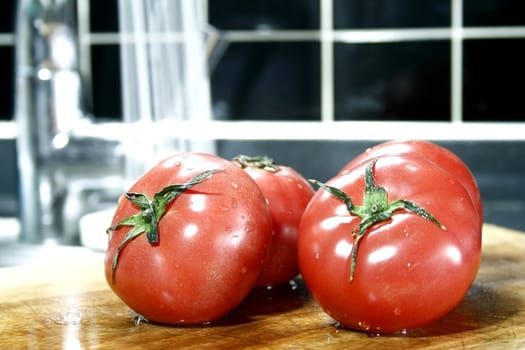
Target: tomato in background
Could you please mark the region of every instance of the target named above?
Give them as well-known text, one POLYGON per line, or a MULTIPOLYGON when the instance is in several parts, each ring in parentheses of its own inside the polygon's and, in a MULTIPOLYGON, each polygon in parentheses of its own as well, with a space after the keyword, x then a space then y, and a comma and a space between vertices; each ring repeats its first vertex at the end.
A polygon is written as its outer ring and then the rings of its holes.
POLYGON ((169 324, 201 324, 220 319, 243 301, 253 288, 269 253, 272 237, 272 226, 271 215, 264 196, 249 175, 231 162, 216 156, 200 153, 180 153, 166 159, 156 165, 133 185, 126 196, 119 201, 111 226, 108 230, 109 238, 105 261, 105 275, 111 289, 134 311, 150 321, 169 324))
POLYGON ((470 170, 464 162, 455 154, 451 151, 443 147, 431 142, 419 140, 395 140, 376 145, 370 148, 355 158, 343 167, 340 173, 344 174, 350 170, 356 165, 363 162, 368 161, 378 156, 391 154, 406 154, 417 155, 437 164, 444 169, 450 172, 465 188, 468 192, 476 208, 477 214, 482 225, 484 219, 483 214, 483 207, 480 192, 476 181, 470 170))
POLYGON ((297 260, 297 233, 300 220, 304 210, 314 193, 312 186, 303 176, 290 167, 275 164, 272 159, 265 156, 248 157, 242 154, 234 158, 234 162, 242 168, 253 178, 268 201, 272 217, 273 227, 273 240, 270 255, 256 284, 257 287, 267 287, 282 284, 297 276, 299 272, 297 260))
POLYGON ((423 326, 441 317, 453 309, 465 296, 478 271, 481 257, 481 226, 476 209, 467 190, 457 178, 437 164, 419 156, 408 154, 378 156, 375 160, 360 163, 331 179, 318 190, 304 212, 299 228, 298 251, 299 266, 304 280, 313 297, 327 314, 348 328, 375 333, 390 333, 423 326), (363 219, 354 212, 363 214, 363 219))

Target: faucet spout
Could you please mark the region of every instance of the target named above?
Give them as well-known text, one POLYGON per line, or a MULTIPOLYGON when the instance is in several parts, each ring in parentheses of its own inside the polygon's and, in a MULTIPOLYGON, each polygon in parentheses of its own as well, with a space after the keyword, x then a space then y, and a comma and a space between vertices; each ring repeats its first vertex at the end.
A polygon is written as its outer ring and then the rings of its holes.
POLYGON ((56 223, 50 222, 52 203, 42 198, 45 187, 50 189, 51 197, 61 190, 54 186, 54 160, 58 151, 68 145, 70 133, 78 122, 83 118, 81 77, 79 71, 78 45, 76 23, 76 0, 21 0, 18 6, 16 22, 16 82, 15 115, 18 130, 17 139, 18 164, 20 175, 20 191, 21 241, 36 243, 43 241, 47 230, 56 223))

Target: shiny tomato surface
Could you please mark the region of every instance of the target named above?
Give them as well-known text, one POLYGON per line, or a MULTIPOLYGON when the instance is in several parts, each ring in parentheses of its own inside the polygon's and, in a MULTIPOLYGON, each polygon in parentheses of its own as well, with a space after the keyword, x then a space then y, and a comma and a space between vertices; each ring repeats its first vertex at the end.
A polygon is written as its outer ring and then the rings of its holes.
POLYGON ((257 287, 268 287, 285 283, 298 275, 299 271, 297 260, 297 233, 300 220, 304 210, 314 193, 312 186, 302 175, 289 166, 275 164, 272 159, 264 156, 251 157, 239 156, 235 160, 255 181, 268 201, 272 217, 273 229, 273 240, 270 255, 256 284, 257 287))
POLYGON ((142 193, 150 199, 168 185, 186 183, 199 174, 211 170, 215 170, 210 176, 186 190, 167 205, 165 213, 158 222, 158 243, 151 244, 145 234, 139 235, 118 250, 131 226, 115 226, 124 219, 140 213, 138 207, 123 196, 119 202, 109 233, 109 239, 105 262, 105 273, 109 286, 130 308, 150 321, 171 324, 200 324, 220 319, 241 303, 253 288, 269 253, 272 237, 272 226, 271 215, 265 198, 249 175, 229 161, 213 155, 198 153, 180 153, 162 161, 148 172, 131 187, 129 193, 142 193), (119 251, 118 264, 114 266, 115 256, 119 251))
MULTIPOLYGON (((416 155, 402 154, 377 156, 373 171, 376 186, 386 189, 389 203, 401 199, 418 205, 439 221, 439 225, 409 210, 401 209, 394 211, 391 216, 370 226, 360 238, 352 279, 351 257, 356 241, 356 234, 364 221, 359 216, 350 214, 346 203, 322 188, 317 191, 304 213, 300 224, 298 244, 298 259, 303 278, 313 297, 329 315, 346 327, 373 333, 390 333, 423 326, 441 317, 453 309, 465 296, 479 269, 481 254, 481 228, 476 209, 468 192, 458 178, 435 163, 416 155)), ((362 206, 365 188, 365 173, 371 162, 363 162, 356 165, 325 183, 344 192, 352 201, 354 206, 362 206)), ((370 208, 377 209, 373 203, 370 208)))
POLYGON ((376 145, 368 149, 344 166, 341 171, 342 174, 349 171, 356 165, 382 155, 405 154, 410 154, 413 156, 419 156, 438 165, 449 172, 462 184, 469 194, 474 204, 481 223, 483 223, 483 209, 481 195, 476 180, 467 165, 455 154, 451 151, 441 146, 431 142, 420 140, 395 140, 376 145))

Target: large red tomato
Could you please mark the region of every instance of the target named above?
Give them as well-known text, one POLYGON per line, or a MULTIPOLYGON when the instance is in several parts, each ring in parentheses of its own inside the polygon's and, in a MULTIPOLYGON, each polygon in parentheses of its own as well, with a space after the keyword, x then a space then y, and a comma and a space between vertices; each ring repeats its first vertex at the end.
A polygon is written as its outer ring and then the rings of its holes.
POLYGON ((474 204, 481 223, 483 223, 483 207, 480 192, 476 181, 470 170, 464 162, 455 154, 449 150, 443 147, 431 142, 419 140, 397 140, 382 143, 371 147, 344 166, 340 172, 343 173, 350 171, 354 166, 365 161, 368 161, 380 155, 395 154, 406 154, 417 155, 437 164, 444 169, 450 172, 465 188, 468 192, 474 204))
POLYGON ((274 235, 270 255, 256 284, 259 287, 267 287, 284 283, 297 276, 299 272, 297 260, 297 233, 300 220, 304 210, 314 193, 312 186, 303 176, 290 167, 275 164, 272 159, 264 156, 252 157, 240 155, 233 160, 246 171, 255 181, 268 201, 272 217, 274 235))
POLYGON ((226 160, 212 155, 197 153, 180 153, 160 162, 135 183, 126 195, 121 198, 110 228, 108 247, 105 260, 105 273, 109 286, 130 308, 150 321, 172 324, 198 324, 217 320, 225 315, 244 300, 254 286, 269 252, 272 236, 271 216, 266 200, 253 180, 243 170, 226 160))
POLYGON ((330 180, 317 191, 304 213, 300 224, 298 244, 298 256, 301 273, 314 298, 329 315, 346 327, 374 333, 394 332, 419 327, 436 320, 454 308, 465 296, 478 271, 481 257, 481 225, 468 191, 458 179, 435 163, 416 155, 403 154, 378 156, 375 160, 355 165, 351 170, 330 180))

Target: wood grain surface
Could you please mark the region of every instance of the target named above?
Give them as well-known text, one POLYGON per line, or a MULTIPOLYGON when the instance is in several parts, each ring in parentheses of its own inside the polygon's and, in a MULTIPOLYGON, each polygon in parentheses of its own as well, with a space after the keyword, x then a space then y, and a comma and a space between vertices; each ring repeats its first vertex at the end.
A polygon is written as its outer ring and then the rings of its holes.
POLYGON ((397 349, 525 349, 525 234, 486 224, 483 235, 483 256, 481 269, 475 282, 462 303, 442 319, 424 328, 393 335, 372 335, 338 328, 330 318, 312 301, 300 280, 280 288, 254 291, 243 304, 222 321, 207 326, 171 327, 145 323, 135 323, 134 315, 110 290, 104 279, 102 258, 96 258, 92 261, 62 265, 55 264, 4 268, 0 269, 0 349, 156 349, 286 349, 397 349))

